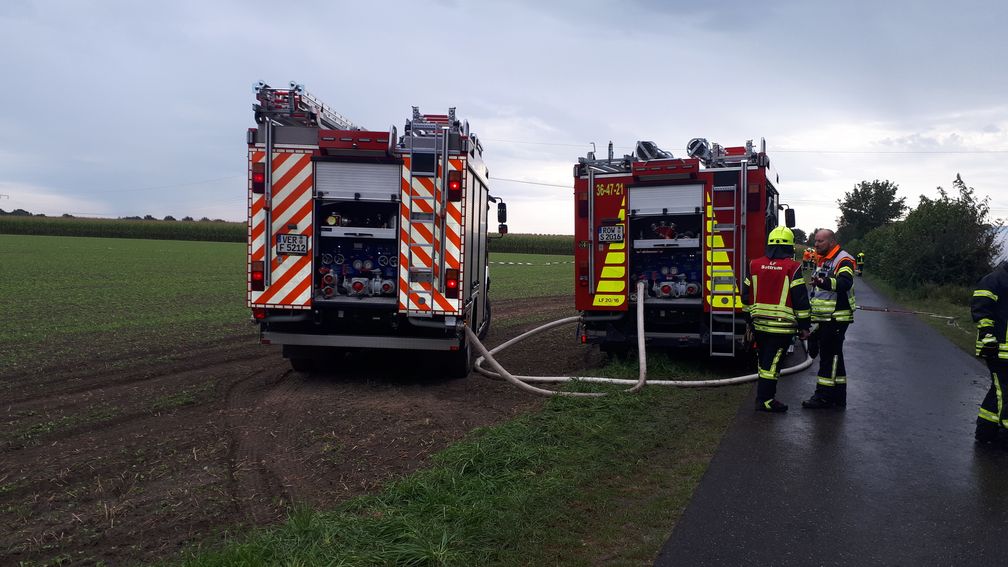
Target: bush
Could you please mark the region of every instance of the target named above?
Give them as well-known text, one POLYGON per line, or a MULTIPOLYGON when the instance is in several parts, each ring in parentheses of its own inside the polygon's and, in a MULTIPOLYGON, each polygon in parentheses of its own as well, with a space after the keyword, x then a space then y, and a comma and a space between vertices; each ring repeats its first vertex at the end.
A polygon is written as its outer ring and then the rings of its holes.
POLYGON ((989 198, 979 199, 958 175, 952 186, 958 190, 958 197, 953 197, 940 187, 937 200, 921 196, 919 205, 910 212, 904 221, 874 229, 864 237, 868 268, 888 282, 905 287, 920 287, 932 284, 969 286, 992 269, 994 262, 1000 255, 1000 246, 995 239, 1002 223, 999 219, 992 222, 989 218, 989 198))

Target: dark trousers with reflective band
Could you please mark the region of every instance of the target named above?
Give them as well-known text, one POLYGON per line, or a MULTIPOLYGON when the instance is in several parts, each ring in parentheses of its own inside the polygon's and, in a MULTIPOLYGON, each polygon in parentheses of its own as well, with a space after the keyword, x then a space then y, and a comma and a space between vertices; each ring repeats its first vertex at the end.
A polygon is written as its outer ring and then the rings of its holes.
POLYGON ((1005 410, 1005 402, 1004 398, 1005 392, 1003 388, 1005 379, 1008 375, 1008 360, 1000 359, 988 359, 987 364, 991 374, 992 384, 980 406, 977 422, 978 427, 992 427, 1007 426, 1008 414, 1005 410))
POLYGON ((757 331, 755 333, 758 355, 758 363, 757 402, 764 402, 775 398, 778 379, 780 375, 781 362, 793 338, 793 334, 773 333, 757 331))
POLYGON ((817 379, 816 395, 826 400, 840 404, 846 404, 846 388, 847 382, 843 351, 843 344, 849 323, 843 322, 828 321, 819 323, 817 332, 820 346, 820 364, 817 379))

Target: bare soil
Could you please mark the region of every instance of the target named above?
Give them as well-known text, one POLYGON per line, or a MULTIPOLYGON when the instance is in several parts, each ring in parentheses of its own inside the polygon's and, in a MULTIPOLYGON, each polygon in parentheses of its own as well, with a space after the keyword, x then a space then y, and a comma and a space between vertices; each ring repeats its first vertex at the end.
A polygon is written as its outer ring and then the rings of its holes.
MULTIPOLYGON (((205 345, 195 337, 107 337, 82 345, 58 345, 65 356, 0 376, 0 563, 128 564, 175 557, 180 550, 197 543, 212 545, 224 536, 284 520, 291 506, 331 507, 425 466, 432 455, 478 427, 499 423, 540 406, 541 399, 475 373, 460 381, 439 378, 434 365, 417 366, 412 356, 350 354, 311 374, 293 372, 276 347, 259 345, 253 327, 238 324, 228 336, 205 345)), ((504 365, 518 374, 562 374, 597 366, 605 360, 597 351, 577 344, 572 327, 558 329, 514 347, 499 357, 504 365)), ((571 313, 568 297, 494 302, 494 324, 486 343, 494 346, 522 331, 571 313)))

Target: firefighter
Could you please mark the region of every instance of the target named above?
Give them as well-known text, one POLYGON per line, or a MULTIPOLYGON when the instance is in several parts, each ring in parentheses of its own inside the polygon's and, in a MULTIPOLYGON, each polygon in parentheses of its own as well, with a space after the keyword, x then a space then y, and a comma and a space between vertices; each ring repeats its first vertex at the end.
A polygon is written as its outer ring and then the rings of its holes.
POLYGON ((794 260, 794 236, 789 228, 781 226, 772 230, 768 237, 766 255, 750 262, 748 273, 743 285, 742 298, 747 320, 755 334, 758 356, 758 378, 755 409, 759 411, 782 413, 788 410, 787 405, 775 399, 777 383, 780 373, 780 362, 791 343, 796 330, 803 341, 808 337, 810 325, 809 301, 801 264, 794 260))
POLYGON ((862 276, 864 265, 864 261, 865 255, 863 251, 857 254, 856 260, 857 272, 857 276, 862 276))
POLYGON ((1008 427, 1008 414, 1005 410, 1002 387, 1008 374, 1008 263, 1002 263, 998 268, 981 279, 972 295, 971 304, 972 317, 977 326, 976 355, 984 358, 991 374, 991 386, 980 405, 975 434, 976 440, 980 442, 991 442, 996 439, 1001 428, 1008 427))
POLYGON ((848 326, 853 322, 853 315, 856 305, 853 288, 854 280, 855 260, 849 253, 841 249, 832 230, 822 229, 815 234, 815 246, 818 258, 816 270, 813 277, 810 303, 812 322, 817 325, 814 332, 818 340, 820 363, 817 375, 817 387, 810 399, 802 402, 804 408, 815 409, 846 406, 846 391, 847 381, 843 352, 843 344, 848 326))
POLYGON ((807 269, 811 269, 814 267, 816 258, 815 255, 815 250, 811 247, 806 247, 803 253, 803 268, 807 269))

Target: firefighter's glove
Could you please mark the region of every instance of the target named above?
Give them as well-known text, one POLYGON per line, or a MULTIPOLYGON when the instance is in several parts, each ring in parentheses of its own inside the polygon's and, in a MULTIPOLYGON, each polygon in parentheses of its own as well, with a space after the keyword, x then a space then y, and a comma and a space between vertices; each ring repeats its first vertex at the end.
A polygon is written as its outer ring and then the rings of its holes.
POLYGON ((816 287, 825 290, 832 290, 832 283, 830 278, 824 277, 816 277, 814 281, 816 287))
POLYGON ((999 345, 993 334, 987 333, 979 340, 982 346, 979 350, 979 356, 988 359, 993 359, 998 357, 999 349, 999 345))

